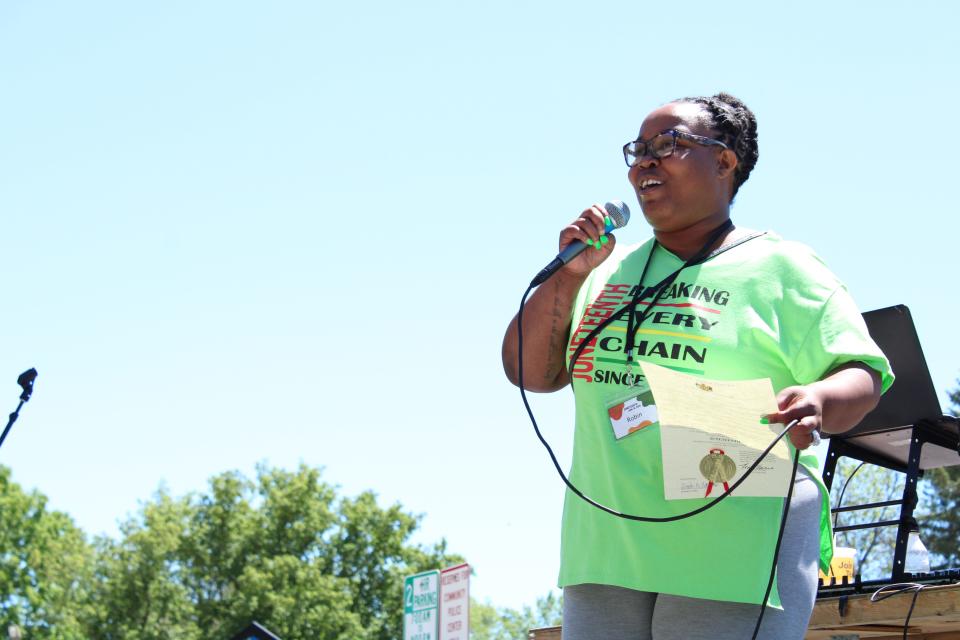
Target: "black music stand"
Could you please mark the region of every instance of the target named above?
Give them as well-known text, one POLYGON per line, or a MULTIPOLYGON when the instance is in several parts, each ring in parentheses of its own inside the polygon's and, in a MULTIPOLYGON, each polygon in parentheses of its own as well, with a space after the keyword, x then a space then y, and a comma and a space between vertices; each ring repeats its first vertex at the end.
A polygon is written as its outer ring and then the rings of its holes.
POLYGON ((906 474, 903 494, 899 500, 835 508, 832 513, 846 512, 897 505, 901 506, 899 519, 837 527, 838 532, 852 530, 893 526, 898 528, 891 579, 862 582, 857 578, 857 587, 902 582, 907 574, 904 570, 908 537, 911 527, 917 526, 913 516, 917 501, 917 483, 924 470, 960 464, 960 438, 957 418, 943 414, 923 354, 909 310, 906 306, 900 305, 863 313, 871 336, 891 362, 896 379, 875 409, 850 431, 832 436, 823 473, 824 484, 830 489, 838 459, 844 456, 906 474))

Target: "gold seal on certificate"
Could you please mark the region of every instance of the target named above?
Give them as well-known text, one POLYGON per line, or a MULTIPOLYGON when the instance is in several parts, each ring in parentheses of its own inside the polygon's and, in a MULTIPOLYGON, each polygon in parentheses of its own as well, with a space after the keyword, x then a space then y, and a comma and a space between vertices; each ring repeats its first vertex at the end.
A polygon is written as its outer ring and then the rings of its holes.
MULTIPOLYGON (((762 422, 760 417, 778 411, 771 379, 724 381, 702 377, 643 362, 642 369, 656 402, 661 448, 664 498, 668 500, 685 499, 703 499, 705 489, 709 496, 712 484, 735 483, 738 473, 755 461, 783 427, 762 422)), ((751 497, 785 497, 790 480, 792 467, 790 449, 781 439, 759 467, 737 487, 736 499, 751 497)))
POLYGON ((708 454, 703 457, 699 465, 700 472, 708 482, 707 488, 704 497, 708 497, 712 491, 714 483, 722 483, 725 491, 729 489, 728 483, 736 473, 737 469, 735 462, 721 449, 717 448, 711 448, 708 454))

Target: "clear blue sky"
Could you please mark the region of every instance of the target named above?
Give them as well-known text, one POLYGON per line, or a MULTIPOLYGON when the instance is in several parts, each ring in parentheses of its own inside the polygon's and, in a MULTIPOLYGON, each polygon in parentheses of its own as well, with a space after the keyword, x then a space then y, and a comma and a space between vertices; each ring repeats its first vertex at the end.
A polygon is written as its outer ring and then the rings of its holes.
MULTIPOLYGON (((18 482, 41 491, 88 532, 116 533, 116 523, 163 484, 177 495, 204 488, 207 477, 232 468, 251 474, 258 460, 290 469, 301 462, 325 467, 325 477, 350 495, 368 488, 425 516, 419 541, 445 538, 477 568, 474 596, 511 607, 532 601, 555 584, 562 487, 527 423, 517 391, 501 377, 499 342, 527 281, 555 254, 558 229, 590 203, 617 198, 634 203, 619 150, 649 110, 672 98, 726 90, 745 100, 759 119, 760 161, 732 210, 736 222, 810 244, 846 282, 863 310, 903 303, 912 308, 935 384, 944 392, 960 373, 957 342, 958 150, 956 139, 958 4, 949 2, 664 3, 449 2, 87 2, 4 0, 0 5, 0 191, 5 284, 0 353, 0 401, 16 406, 16 375, 34 365, 40 372, 35 394, 0 454, 18 482)), ((534 399, 547 433, 566 461, 572 436, 569 392, 534 399)), ((619 238, 634 243, 649 235, 640 215, 619 238)))

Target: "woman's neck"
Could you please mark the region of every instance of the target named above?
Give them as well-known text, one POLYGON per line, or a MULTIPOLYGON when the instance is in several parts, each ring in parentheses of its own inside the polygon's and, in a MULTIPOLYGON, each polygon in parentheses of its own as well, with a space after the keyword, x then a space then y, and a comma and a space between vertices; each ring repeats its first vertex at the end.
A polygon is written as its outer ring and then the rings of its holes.
MULTIPOLYGON (((688 260, 699 252, 717 229, 729 219, 728 215, 707 218, 683 229, 670 231, 654 230, 654 235, 658 243, 678 257, 684 260, 688 260)), ((731 224, 729 228, 715 244, 715 248, 721 246, 728 239, 732 238, 735 234, 735 227, 731 224)))

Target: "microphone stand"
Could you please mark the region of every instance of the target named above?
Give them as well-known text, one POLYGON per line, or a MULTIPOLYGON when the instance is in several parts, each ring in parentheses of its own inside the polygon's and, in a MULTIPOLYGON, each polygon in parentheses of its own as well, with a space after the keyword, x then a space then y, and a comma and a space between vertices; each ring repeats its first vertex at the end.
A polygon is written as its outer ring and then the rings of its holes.
POLYGON ((0 438, 0 445, 1 447, 8 434, 11 428, 17 419, 21 408, 30 398, 33 390, 33 384, 37 376, 37 372, 35 368, 31 368, 20 375, 17 381, 23 390, 20 396, 20 401, 15 411, 9 415, 9 420, 0 438))

